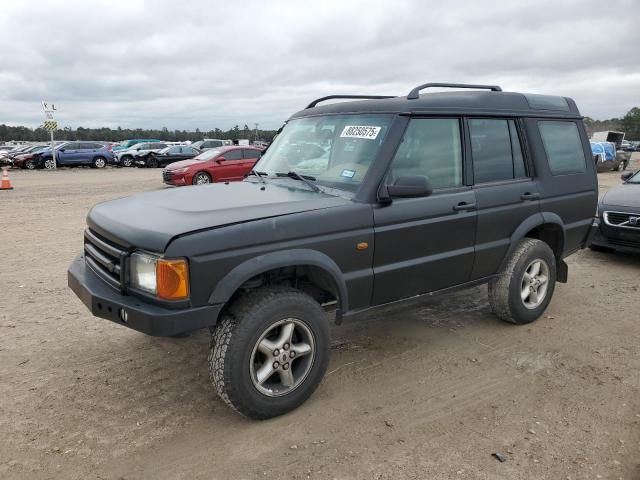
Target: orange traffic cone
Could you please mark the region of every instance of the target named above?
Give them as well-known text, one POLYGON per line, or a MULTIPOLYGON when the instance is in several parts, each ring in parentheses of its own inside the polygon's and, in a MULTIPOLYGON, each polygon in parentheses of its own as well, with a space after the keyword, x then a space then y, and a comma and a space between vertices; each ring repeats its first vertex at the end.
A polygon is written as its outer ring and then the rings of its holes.
POLYGON ((0 190, 12 190, 13 188, 10 181, 8 171, 8 167, 4 166, 2 169, 3 173, 2 172, 2 177, 0 185, 0 190))

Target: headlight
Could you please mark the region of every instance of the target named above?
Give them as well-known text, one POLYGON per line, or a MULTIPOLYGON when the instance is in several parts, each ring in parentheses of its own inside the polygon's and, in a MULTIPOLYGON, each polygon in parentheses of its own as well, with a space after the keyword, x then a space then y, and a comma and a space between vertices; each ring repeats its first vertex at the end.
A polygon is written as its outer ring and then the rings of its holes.
POLYGON ((130 257, 130 282, 131 286, 155 295, 161 299, 174 300, 184 299, 188 297, 189 293, 189 284, 188 265, 186 259, 167 259, 152 255, 140 252, 135 252, 130 257))

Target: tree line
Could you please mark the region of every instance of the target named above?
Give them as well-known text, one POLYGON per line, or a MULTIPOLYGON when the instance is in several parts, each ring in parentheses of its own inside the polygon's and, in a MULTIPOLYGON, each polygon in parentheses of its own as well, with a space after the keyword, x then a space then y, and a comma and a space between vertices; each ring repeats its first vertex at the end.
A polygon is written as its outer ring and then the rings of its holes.
MULTIPOLYGON (((98 128, 90 128, 78 127, 74 129, 67 127, 54 131, 54 138, 61 140, 90 140, 119 142, 128 139, 143 138, 156 139, 166 141, 197 141, 207 138, 236 140, 241 139, 260 140, 270 142, 275 135, 276 130, 251 129, 246 123, 243 127, 237 125, 228 130, 222 130, 218 128, 211 130, 194 129, 196 131, 160 129, 131 129, 118 127, 114 129, 106 127, 98 128)), ((0 141, 25 141, 44 142, 50 139, 50 132, 41 127, 33 129, 25 126, 11 126, 0 123, 0 141)))
POLYGON ((625 140, 640 141, 640 107, 634 107, 622 118, 614 118, 606 120, 595 120, 589 117, 585 117, 584 121, 588 132, 592 134, 593 132, 611 130, 625 132, 625 140))
MULTIPOLYGON (((228 139, 234 140, 243 139, 256 140, 256 131, 245 124, 242 128, 238 125, 228 130, 215 129, 206 131, 198 129, 194 131, 159 129, 129 129, 118 127, 114 129, 105 127, 99 128, 89 128, 79 127, 75 129, 68 127, 57 130, 54 134, 56 139, 67 140, 82 140, 119 141, 136 138, 147 138, 168 141, 197 141, 205 138, 228 139)), ((640 107, 634 107, 622 118, 614 118, 606 120, 595 120, 589 117, 584 119, 587 130, 590 134, 596 131, 611 130, 622 131, 626 133, 625 139, 640 141, 640 107)), ((42 128, 30 128, 22 126, 10 126, 0 123, 0 141, 48 141, 50 137, 48 131, 42 128)), ((257 130, 257 140, 270 142, 275 135, 276 130, 257 130)))

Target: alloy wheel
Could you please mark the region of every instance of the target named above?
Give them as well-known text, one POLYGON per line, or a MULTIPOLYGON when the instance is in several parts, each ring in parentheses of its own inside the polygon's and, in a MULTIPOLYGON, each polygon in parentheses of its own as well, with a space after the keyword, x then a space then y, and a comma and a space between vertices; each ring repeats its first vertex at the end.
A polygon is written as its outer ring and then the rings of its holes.
POLYGON ((315 349, 315 340, 313 334, 307 325, 297 318, 286 318, 270 326, 261 336, 254 346, 250 361, 250 374, 253 384, 258 391, 270 397, 286 395, 301 385, 311 370, 313 364, 315 349))
POLYGON ((549 277, 549 268, 546 262, 541 259, 535 259, 526 267, 521 283, 521 299, 525 307, 531 310, 536 308, 544 302, 547 293, 549 277))

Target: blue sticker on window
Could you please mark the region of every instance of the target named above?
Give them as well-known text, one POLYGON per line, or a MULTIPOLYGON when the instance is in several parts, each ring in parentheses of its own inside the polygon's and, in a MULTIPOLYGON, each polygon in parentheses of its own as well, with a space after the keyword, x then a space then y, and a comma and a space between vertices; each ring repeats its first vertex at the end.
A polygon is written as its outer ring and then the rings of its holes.
POLYGON ((352 178, 354 177, 356 172, 352 170, 346 170, 346 169, 342 171, 341 176, 344 177, 348 178, 352 178))

